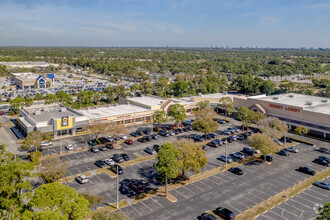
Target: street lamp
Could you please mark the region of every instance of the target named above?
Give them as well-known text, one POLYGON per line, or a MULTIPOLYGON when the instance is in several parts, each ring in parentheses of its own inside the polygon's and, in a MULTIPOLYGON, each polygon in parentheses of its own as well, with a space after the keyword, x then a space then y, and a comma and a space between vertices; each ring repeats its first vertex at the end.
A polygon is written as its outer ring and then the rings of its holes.
POLYGON ((118 204, 119 196, 119 181, 118 166, 120 165, 117 165, 117 180, 116 189, 117 187, 116 192, 116 198, 117 196, 116 200, 118 200, 116 202, 116 206, 118 210, 119 206, 118 204))

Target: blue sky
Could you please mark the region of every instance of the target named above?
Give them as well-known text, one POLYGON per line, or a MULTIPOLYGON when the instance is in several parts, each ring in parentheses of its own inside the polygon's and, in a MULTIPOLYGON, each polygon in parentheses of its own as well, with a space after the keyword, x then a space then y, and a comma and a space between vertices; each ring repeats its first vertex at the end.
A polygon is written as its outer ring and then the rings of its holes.
POLYGON ((52 0, 0 0, 0 46, 128 46, 163 46, 202 47, 206 46, 255 47, 317 47, 330 48, 330 0, 52 0))

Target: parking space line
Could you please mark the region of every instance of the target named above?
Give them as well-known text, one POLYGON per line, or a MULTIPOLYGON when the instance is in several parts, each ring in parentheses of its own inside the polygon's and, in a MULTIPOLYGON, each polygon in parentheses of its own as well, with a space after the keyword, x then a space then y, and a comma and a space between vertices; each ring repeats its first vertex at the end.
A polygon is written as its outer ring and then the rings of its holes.
POLYGON ((159 202, 154 199, 152 198, 154 197, 149 198, 154 201, 156 203, 162 207, 165 207, 159 203, 159 202))
POLYGON ((195 185, 197 184, 191 183, 192 184, 188 184, 202 191, 203 192, 205 191, 201 188, 197 186, 195 185))
POLYGON ((154 210, 152 209, 148 206, 142 201, 139 202, 141 203, 145 206, 152 211, 154 210))
POLYGON ((319 195, 320 196, 328 198, 329 197, 313 189, 313 187, 309 187, 311 188, 307 189, 319 195))
POLYGON ((307 191, 303 191, 302 193, 301 191, 301 195, 303 193, 314 198, 318 200, 323 201, 323 200, 314 196, 307 193, 305 192, 307 191))
POLYGON ((271 210, 268 211, 271 212, 276 215, 280 217, 288 220, 288 219, 282 216, 271 210))
POLYGON ((188 198, 188 196, 187 196, 176 189, 172 190, 182 195, 186 198, 188 198))
MULTIPOLYGON (((292 198, 291 199, 291 200, 309 209, 310 207, 295 200, 295 197, 294 197, 292 198)), ((297 196, 297 195, 296 194, 296 196, 297 196)))
POLYGON ((265 219, 276 220, 272 218, 271 217, 266 215, 267 213, 260 215, 261 216, 267 218, 265 219))
POLYGON ((93 175, 95 176, 102 182, 104 181, 97 175, 93 175))
MULTIPOLYGON (((296 209, 301 212, 304 212, 304 210, 302 210, 296 207, 291 205, 286 202, 284 203, 283 204, 283 205, 290 206, 292 208, 296 209)), ((286 210, 288 210, 287 208, 286 210)))

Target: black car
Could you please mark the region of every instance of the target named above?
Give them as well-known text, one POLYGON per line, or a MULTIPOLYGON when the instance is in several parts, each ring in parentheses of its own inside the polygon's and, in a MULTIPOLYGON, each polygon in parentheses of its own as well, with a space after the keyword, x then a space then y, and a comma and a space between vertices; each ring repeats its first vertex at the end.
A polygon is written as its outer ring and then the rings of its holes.
POLYGON ((261 159, 265 161, 271 162, 273 159, 272 155, 265 155, 267 156, 261 155, 260 158, 261 159))
POLYGON ((237 140, 242 140, 246 139, 243 135, 239 134, 241 135, 237 135, 237 140))
POLYGON ((136 137, 140 136, 137 132, 133 132, 132 131, 131 136, 136 137))
POLYGON ((104 146, 109 149, 113 149, 113 144, 109 143, 108 143, 104 146))
POLYGON ((244 147, 242 151, 244 153, 248 155, 254 155, 256 153, 254 149, 253 151, 253 149, 248 147, 244 147))
POLYGON ((216 220, 218 219, 214 216, 208 213, 202 213, 204 214, 200 214, 202 215, 197 218, 200 220, 216 220))
POLYGON ((234 141, 232 137, 230 136, 231 137, 227 137, 227 141, 228 143, 232 143, 234 141))
POLYGON ((160 145, 153 145, 153 149, 157 152, 159 152, 160 145))
POLYGON ((159 133, 159 135, 167 137, 171 135, 166 131, 164 130, 160 130, 159 133))
POLYGON ((143 131, 144 134, 149 135, 151 133, 151 129, 149 128, 145 128, 143 131))
POLYGON ((97 139, 100 140, 102 144, 104 144, 110 141, 106 138, 104 137, 100 137, 102 138, 97 139))
POLYGON ((285 150, 281 150, 277 153, 280 155, 285 156, 289 156, 290 155, 289 152, 288 152, 285 150))
POLYGON ((236 167, 233 167, 228 170, 229 171, 233 173, 238 175, 242 175, 243 173, 243 172, 240 168, 236 167))
POLYGON ((126 161, 130 160, 129 156, 126 154, 121 154, 121 157, 126 161))
POLYGON ((216 208, 213 212, 222 218, 226 220, 231 220, 235 218, 235 216, 233 212, 226 208, 225 208, 220 207, 216 208))
POLYGON ((140 136, 144 135, 143 134, 143 131, 139 129, 139 130, 136 131, 136 133, 140 136))
POLYGON ((91 139, 88 143, 89 145, 94 146, 98 144, 96 140, 94 138, 92 141, 91 139))
POLYGON ((143 137, 141 138, 139 138, 138 141, 142 143, 146 142, 147 140, 143 137))
POLYGON ((210 141, 212 142, 207 143, 207 146, 214 147, 212 148, 217 148, 218 146, 218 144, 214 141, 210 141))
POLYGON ((157 138, 158 140, 158 135, 156 134, 152 134, 151 137, 156 140, 157 138))
POLYGON ((193 130, 192 129, 192 126, 191 125, 188 125, 184 127, 189 131, 193 130))
POLYGON ((116 174, 118 174, 120 175, 124 173, 124 170, 122 169, 123 168, 116 164, 111 166, 110 165, 110 170, 114 172, 116 174), (118 169, 118 173, 117 173, 117 169, 118 169))
POLYGON ((119 154, 114 154, 113 156, 113 160, 118 163, 120 163, 124 162, 124 158, 119 154))
POLYGON ((314 176, 315 174, 316 176, 316 172, 313 170, 307 167, 299 167, 298 170, 300 172, 314 176))
POLYGON ((314 161, 314 163, 319 164, 325 166, 329 167, 327 166, 329 166, 329 162, 325 160, 319 159, 321 158, 316 158, 314 161))
POLYGON ((176 134, 176 135, 181 133, 179 129, 176 129, 172 131, 176 134))
POLYGON ((202 136, 203 139, 211 140, 212 138, 209 134, 205 134, 203 135, 202 136))
POLYGON ((328 157, 324 156, 319 156, 318 159, 324 160, 328 162, 329 163, 330 163, 330 159, 328 157))
POLYGON ((197 142, 203 142, 204 140, 201 136, 197 135, 194 137, 194 141, 197 142))
POLYGON ((95 163, 95 165, 99 167, 99 168, 103 168, 105 165, 105 163, 101 160, 97 160, 95 163))
POLYGON ((150 135, 151 136, 148 135, 143 137, 146 141, 148 141, 152 140, 152 136, 150 135))

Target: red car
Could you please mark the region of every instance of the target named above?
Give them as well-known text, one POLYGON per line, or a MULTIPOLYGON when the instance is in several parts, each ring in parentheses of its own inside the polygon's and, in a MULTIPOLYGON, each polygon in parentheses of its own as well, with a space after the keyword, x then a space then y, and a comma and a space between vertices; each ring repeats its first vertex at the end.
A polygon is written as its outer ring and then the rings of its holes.
POLYGON ((4 115, 4 111, 0 111, 0 115, 4 115))
POLYGON ((135 142, 132 141, 134 140, 129 139, 125 140, 125 143, 129 145, 131 145, 135 142))

